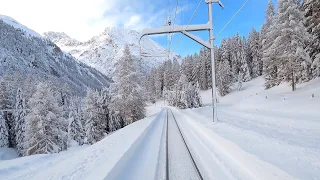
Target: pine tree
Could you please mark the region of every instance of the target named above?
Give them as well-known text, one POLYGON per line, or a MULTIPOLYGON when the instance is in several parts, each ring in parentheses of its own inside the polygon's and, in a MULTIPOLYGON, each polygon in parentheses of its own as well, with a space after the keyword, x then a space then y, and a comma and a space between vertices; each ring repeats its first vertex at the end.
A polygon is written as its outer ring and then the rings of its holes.
POLYGON ((217 85, 219 93, 221 96, 225 96, 227 94, 231 92, 232 78, 231 72, 230 68, 229 63, 225 58, 224 56, 222 60, 223 61, 220 61, 218 65, 217 78, 217 85))
POLYGON ((60 130, 62 122, 64 121, 62 115, 62 111, 54 97, 53 93, 48 84, 40 83, 37 87, 35 92, 32 96, 29 102, 30 111, 25 118, 26 124, 26 132, 25 136, 26 142, 26 155, 41 154, 55 153, 61 151, 61 137, 62 135, 60 130))
POLYGON ((57 93, 58 92, 56 96, 57 96, 58 101, 59 105, 63 110, 63 116, 67 119, 69 117, 69 113, 70 109, 69 110, 70 103, 71 91, 68 85, 66 84, 65 83, 62 87, 57 89, 57 93))
POLYGON ((85 99, 85 105, 84 116, 86 120, 85 127, 85 135, 86 133, 85 143, 92 144, 93 144, 99 141, 104 138, 105 128, 104 130, 105 125, 102 120, 102 108, 98 102, 99 98, 99 93, 96 91, 89 91, 86 96, 85 99))
POLYGON ((177 87, 178 91, 173 93, 171 97, 170 101, 174 101, 172 104, 182 109, 189 108, 194 108, 201 107, 200 89, 198 83, 194 84, 192 82, 188 82, 188 79, 186 75, 182 74, 179 80, 177 87))
POLYGON ((117 94, 118 96, 118 91, 116 83, 112 83, 109 88, 110 96, 111 96, 110 105, 110 131, 112 132, 121 128, 125 127, 126 125, 125 120, 123 115, 118 107, 118 99, 117 94))
POLYGON ((172 72, 172 76, 174 84, 177 84, 179 80, 180 76, 180 65, 177 59, 175 58, 173 59, 172 72))
POLYGON ((241 68, 245 68, 246 67, 241 67, 241 65, 245 65, 244 62, 246 59, 244 55, 245 55, 244 48, 242 47, 241 38, 239 34, 237 32, 236 36, 232 37, 229 41, 230 45, 229 47, 231 52, 230 59, 231 63, 231 69, 233 76, 233 81, 236 82, 237 82, 238 78, 237 74, 238 75, 241 68))
POLYGON ((309 36, 302 22, 303 18, 302 14, 299 9, 297 1, 291 0, 278 0, 278 15, 276 23, 276 27, 273 27, 278 29, 278 36, 273 43, 271 47, 271 52, 274 52, 276 64, 278 69, 278 78, 284 81, 291 81, 292 89, 294 92, 297 81, 299 82, 308 81, 310 78, 309 68, 311 61, 309 56, 305 49, 306 48, 309 36))
MULTIPOLYGON (((119 60, 116 66, 116 79, 117 93, 115 101, 117 109, 121 112, 122 115, 125 119, 126 124, 130 124, 138 120, 143 118, 145 115, 145 103, 143 99, 143 92, 139 82, 138 83, 137 75, 139 70, 136 68, 138 67, 137 62, 133 59, 128 45, 127 44, 123 52, 123 56, 119 60)), ((161 90, 163 90, 163 86, 162 88, 161 90)))
POLYGON ((165 61, 163 65, 164 67, 164 76, 163 74, 164 80, 164 87, 168 89, 171 89, 172 85, 173 87, 173 82, 174 84, 172 77, 173 79, 172 74, 172 61, 170 60, 166 61, 165 61))
POLYGON ((70 145, 71 140, 74 140, 80 144, 78 145, 82 145, 84 142, 84 136, 85 138, 84 129, 81 120, 82 117, 81 116, 82 114, 78 104, 79 102, 76 97, 71 102, 71 106, 69 114, 68 123, 68 145, 69 143, 70 145))
POLYGON ((274 17, 276 14, 274 5, 272 0, 269 0, 268 3, 267 10, 266 8, 265 22, 262 26, 261 31, 261 42, 263 46, 263 50, 266 50, 270 45, 270 43, 272 43, 270 38, 272 38, 270 33, 272 29, 271 29, 274 23, 274 17))
POLYGON ((314 60, 312 64, 312 71, 313 77, 319 77, 320 75, 320 53, 317 55, 316 55, 314 60))
POLYGON ((196 84, 200 82, 200 70, 199 59, 197 54, 195 54, 192 67, 191 82, 194 84, 196 84))
POLYGON ((193 68, 193 60, 194 62, 193 56, 187 56, 182 62, 181 68, 182 72, 181 73, 185 74, 188 79, 188 82, 192 82, 193 80, 193 72, 192 74, 193 68))
POLYGON ((305 23, 304 23, 306 27, 308 32, 312 35, 307 48, 308 48, 309 54, 313 61, 312 66, 312 71, 313 77, 317 77, 320 76, 320 59, 319 61, 320 53, 320 25, 319 27, 320 21, 320 2, 317 0, 304 0, 302 5, 301 8, 304 13, 305 19, 305 23))
POLYGON ((212 75, 211 62, 210 51, 211 50, 207 49, 205 51, 205 61, 207 73, 207 79, 208 89, 212 88, 212 75))
POLYGON ((181 74, 180 78, 178 82, 179 96, 177 102, 178 100, 177 106, 182 109, 188 108, 189 102, 188 96, 186 91, 188 87, 188 83, 189 84, 187 76, 185 74, 181 74))
POLYGON ((261 44, 259 32, 257 32, 253 27, 252 30, 249 34, 248 42, 250 51, 250 57, 252 61, 252 77, 254 78, 262 75, 263 66, 261 54, 262 46, 261 44))
POLYGON ((164 82, 163 84, 164 80, 163 73, 163 67, 159 67, 156 72, 155 79, 155 83, 156 95, 158 99, 162 97, 162 93, 164 85, 163 86, 164 82))
POLYGON ((111 116, 111 94, 109 90, 110 89, 103 89, 102 91, 99 99, 98 102, 100 105, 102 109, 102 119, 104 126, 105 124, 105 129, 106 133, 110 133, 111 125, 110 114, 111 116))
POLYGON ((249 65, 247 60, 246 45, 246 41, 244 37, 238 43, 239 47, 238 52, 238 56, 240 60, 239 63, 240 64, 239 67, 240 67, 239 70, 243 75, 243 77, 242 81, 246 82, 251 80, 250 70, 249 65))
POLYGON ((153 103, 157 102, 156 101, 156 85, 155 87, 156 79, 156 69, 154 68, 153 67, 150 73, 147 77, 147 92, 148 100, 153 103))
POLYGON ((230 52, 227 40, 225 39, 223 39, 220 46, 219 50, 220 56, 220 60, 217 64, 217 85, 218 91, 221 96, 223 96, 229 93, 231 90, 230 85, 231 87, 232 81, 232 74, 231 69, 229 64, 230 52))
POLYGON ((25 117, 27 115, 26 110, 25 98, 21 88, 18 88, 16 98, 16 102, 14 114, 15 122, 15 131, 16 137, 15 135, 17 146, 18 155, 23 156, 25 149, 25 144, 24 146, 25 140, 25 130, 26 126, 25 117))
POLYGON ((9 146, 8 133, 7 127, 5 121, 5 119, 4 119, 2 111, 0 111, 0 148, 4 147, 8 147, 9 146))
POLYGON ((277 16, 275 12, 275 8, 273 2, 269 0, 266 12, 265 18, 265 22, 263 25, 261 29, 261 36, 262 52, 263 72, 265 76, 265 88, 268 89, 279 84, 278 79, 277 71, 277 67, 275 61, 275 54, 272 50, 271 47, 276 37, 277 37, 278 31, 276 27, 277 16))
POLYGON ((14 95, 16 91, 15 86, 15 82, 14 76, 6 75, 5 74, 0 81, 0 109, 3 110, 3 116, 5 120, 6 127, 8 131, 9 147, 16 147, 15 134, 15 123, 12 111, 14 108, 14 95))
POLYGON ((205 50, 203 47, 200 51, 199 56, 200 65, 199 70, 199 79, 200 89, 203 90, 207 90, 208 88, 207 72, 206 65, 205 50))
POLYGON ((189 82, 188 92, 189 90, 189 95, 191 100, 191 104, 190 108, 198 108, 202 106, 200 94, 200 90, 199 83, 194 84, 190 83, 189 82))

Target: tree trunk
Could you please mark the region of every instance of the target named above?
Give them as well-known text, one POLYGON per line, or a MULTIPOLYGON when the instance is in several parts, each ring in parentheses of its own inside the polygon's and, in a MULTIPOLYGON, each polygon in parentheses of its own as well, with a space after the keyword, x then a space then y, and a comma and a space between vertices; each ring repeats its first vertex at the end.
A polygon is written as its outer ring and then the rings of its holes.
POLYGON ((292 69, 292 71, 292 91, 295 91, 295 86, 294 73, 292 69))

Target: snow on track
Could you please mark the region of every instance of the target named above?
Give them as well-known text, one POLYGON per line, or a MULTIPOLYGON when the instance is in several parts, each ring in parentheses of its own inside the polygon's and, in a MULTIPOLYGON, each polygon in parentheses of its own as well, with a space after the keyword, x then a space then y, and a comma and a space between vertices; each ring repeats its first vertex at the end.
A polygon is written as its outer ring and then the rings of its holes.
POLYGON ((168 124, 168 156, 169 178, 167 179, 180 180, 190 179, 194 180, 198 179, 202 179, 202 177, 199 177, 197 169, 188 151, 187 147, 181 134, 173 114, 172 112, 168 110, 168 120, 167 118, 168 124))

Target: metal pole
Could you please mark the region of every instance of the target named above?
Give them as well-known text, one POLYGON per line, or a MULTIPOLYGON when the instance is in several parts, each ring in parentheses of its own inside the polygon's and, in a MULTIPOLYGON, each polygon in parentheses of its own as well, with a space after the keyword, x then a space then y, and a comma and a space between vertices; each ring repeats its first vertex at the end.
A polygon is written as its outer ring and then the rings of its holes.
POLYGON ((216 81, 215 74, 215 69, 214 52, 214 39, 213 30, 212 13, 212 1, 207 1, 208 7, 208 12, 209 18, 208 16, 210 28, 209 33, 211 47, 210 49, 211 59, 212 77, 212 99, 213 117, 213 122, 216 122, 217 120, 217 116, 216 99, 216 84, 215 79, 216 81))

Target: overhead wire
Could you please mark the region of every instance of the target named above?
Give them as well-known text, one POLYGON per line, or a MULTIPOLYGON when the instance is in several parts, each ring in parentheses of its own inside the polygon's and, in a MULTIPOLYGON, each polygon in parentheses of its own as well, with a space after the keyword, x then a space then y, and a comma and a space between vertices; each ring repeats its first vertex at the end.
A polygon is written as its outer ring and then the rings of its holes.
POLYGON ((246 0, 243 4, 238 10, 232 17, 225 25, 217 34, 218 37, 221 33, 221 32, 225 31, 224 30, 231 22, 239 13, 245 6, 248 2, 250 0, 246 0))
MULTIPOLYGON (((193 13, 193 14, 187 24, 185 29, 183 30, 187 30, 187 29, 189 25, 193 19, 194 16, 198 10, 203 0, 200 0, 194 12, 193 13)), ((173 53, 179 45, 181 41, 182 37, 181 35, 177 42, 175 48, 173 49, 173 53)))

